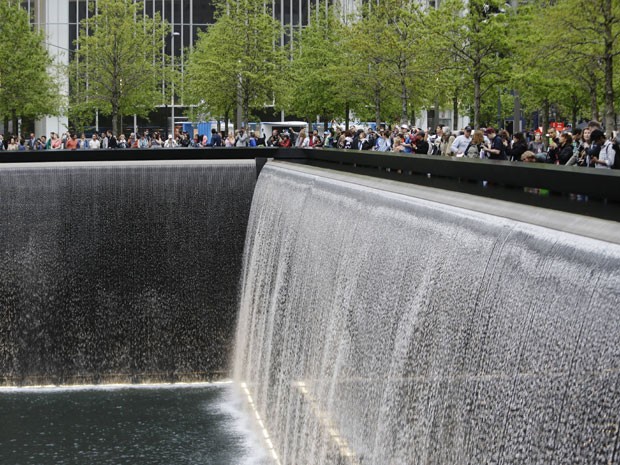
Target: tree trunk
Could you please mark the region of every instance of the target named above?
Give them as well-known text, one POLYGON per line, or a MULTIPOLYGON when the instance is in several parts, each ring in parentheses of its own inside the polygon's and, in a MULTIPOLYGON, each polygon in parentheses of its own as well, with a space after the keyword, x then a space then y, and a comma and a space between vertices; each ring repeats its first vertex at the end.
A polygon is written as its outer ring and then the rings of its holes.
POLYGON ((458 128, 459 124, 458 125, 459 116, 458 95, 455 93, 453 97, 453 127, 452 129, 456 130, 460 129, 458 128))
POLYGON ((579 100, 577 96, 576 95, 572 95, 571 100, 572 98, 572 103, 571 110, 572 116, 571 123, 573 128, 577 128, 577 118, 579 107, 579 100))
POLYGON ((111 119, 112 121, 112 132, 114 136, 118 135, 118 122, 119 110, 118 105, 115 101, 112 105, 111 119))
POLYGON ((473 124, 475 129, 480 129, 480 124, 479 117, 480 119, 481 97, 481 79, 479 74, 476 71, 474 74, 474 120, 473 124))
POLYGON ((12 131, 19 139, 18 128, 18 120, 17 113, 16 109, 12 109, 14 110, 11 110, 12 124, 12 131))
POLYGON ((375 86, 375 121, 378 129, 380 125, 381 121, 381 105, 380 90, 379 86, 375 86))
POLYGON ((400 120, 401 125, 406 125, 409 123, 408 118, 408 95, 405 77, 401 71, 401 116, 400 120))
POLYGON ((550 105, 549 101, 550 100, 546 99, 543 101, 543 105, 541 119, 540 124, 545 132, 548 130, 549 119, 550 105))
POLYGON ((596 86, 594 86, 589 89, 590 91, 590 110, 591 120, 598 120, 599 116, 598 107, 597 95, 597 91, 596 86))
MULTIPOLYGON (((605 102, 604 125, 609 136, 616 128, 615 119, 614 97, 613 76, 613 45, 611 23, 610 21, 605 21, 604 48, 605 46, 604 59, 605 87, 605 102)), ((611 18, 611 0, 606 0, 605 2, 606 18, 611 18)))
POLYGON ((350 113, 349 102, 347 101, 345 105, 345 130, 347 130, 349 129, 350 121, 350 113))

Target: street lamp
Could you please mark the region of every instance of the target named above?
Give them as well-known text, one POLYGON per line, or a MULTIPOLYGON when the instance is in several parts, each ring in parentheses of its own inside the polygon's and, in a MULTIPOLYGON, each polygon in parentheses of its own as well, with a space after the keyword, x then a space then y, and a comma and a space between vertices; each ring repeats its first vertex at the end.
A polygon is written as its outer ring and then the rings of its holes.
POLYGON ((174 62, 175 58, 175 37, 180 36, 180 32, 171 32, 171 57, 172 73, 171 80, 172 78, 171 87, 171 133, 174 139, 175 133, 174 129, 175 127, 175 112, 174 101, 175 85, 174 83, 175 79, 174 74, 175 66, 174 62))

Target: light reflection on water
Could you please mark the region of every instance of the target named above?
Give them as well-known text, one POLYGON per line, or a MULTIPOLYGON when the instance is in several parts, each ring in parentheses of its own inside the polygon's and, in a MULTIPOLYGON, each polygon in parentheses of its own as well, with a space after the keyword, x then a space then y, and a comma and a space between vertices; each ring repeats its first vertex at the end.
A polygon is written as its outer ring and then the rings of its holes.
POLYGON ((16 465, 107 464, 198 465, 266 465, 268 461, 259 439, 253 432, 247 417, 241 410, 241 401, 232 383, 178 385, 81 387, 77 388, 0 389, 0 463, 16 465))

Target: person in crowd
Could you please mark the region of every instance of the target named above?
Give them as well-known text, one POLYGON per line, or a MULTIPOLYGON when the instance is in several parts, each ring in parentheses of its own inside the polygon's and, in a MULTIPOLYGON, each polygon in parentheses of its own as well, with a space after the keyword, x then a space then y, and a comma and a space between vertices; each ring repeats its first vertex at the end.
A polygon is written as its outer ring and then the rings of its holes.
POLYGON ((340 140, 339 143, 339 147, 344 149, 350 149, 352 148, 353 140, 353 135, 351 131, 352 130, 345 130, 342 136, 341 135, 342 141, 342 146, 340 147, 340 140))
POLYGON ((161 135, 159 131, 155 131, 152 136, 150 142, 150 147, 155 149, 159 149, 164 147, 164 142, 161 137, 161 135))
POLYGON ((362 131, 359 135, 356 149, 361 150, 369 150, 373 147, 367 136, 366 132, 362 130, 362 131))
POLYGON ((180 137, 178 143, 179 146, 185 148, 189 147, 191 141, 188 133, 184 131, 180 135, 180 137))
POLYGON ((435 130, 435 133, 430 136, 428 140, 429 144, 429 150, 428 155, 441 155, 441 142, 443 135, 443 126, 438 124, 435 130))
POLYGON ((78 149, 84 150, 90 148, 88 147, 89 143, 88 140, 86 138, 85 133, 81 133, 81 135, 79 139, 78 140, 78 149))
POLYGON ((443 135, 443 126, 439 123, 435 129, 435 133, 430 135, 428 139, 428 143, 429 147, 428 152, 429 155, 441 155, 441 138, 443 135))
POLYGON ((235 143, 234 146, 237 147, 248 147, 249 137, 244 128, 241 128, 236 131, 235 143))
POLYGON ((27 146, 29 150, 34 150, 35 148, 35 144, 37 139, 34 132, 33 134, 31 131, 29 139, 27 141, 27 146))
POLYGON ((425 155, 429 153, 429 144, 426 138, 426 134, 424 130, 420 130, 414 135, 411 146, 412 144, 413 153, 418 154, 425 154, 425 155))
POLYGON ((408 125, 401 125, 399 136, 401 140, 402 153, 413 153, 413 148, 412 144, 413 136, 409 130, 408 125))
POLYGON ((170 134, 164 144, 164 148, 176 148, 178 145, 176 141, 171 134, 170 134))
POLYGON ((107 148, 111 149, 115 149, 118 148, 118 141, 114 134, 113 134, 111 130, 106 131, 108 143, 107 141, 107 148))
POLYGON ((150 141, 148 137, 148 135, 145 131, 145 133, 143 133, 139 140, 138 144, 138 148, 142 149, 146 149, 150 148, 150 141))
POLYGON ((279 145, 279 147, 284 148, 288 148, 292 147, 292 143, 289 132, 288 134, 288 131, 284 131, 281 138, 279 145))
POLYGON ((592 133, 596 130, 603 132, 602 125, 597 121, 593 120, 589 122, 587 127, 590 131, 590 145, 587 151, 587 156, 590 161, 590 166, 595 166, 591 159, 598 158, 601 149, 601 145, 596 142, 592 137, 592 133))
POLYGON ((578 147, 580 146, 583 139, 583 130, 579 128, 576 128, 572 131, 573 141, 574 154, 578 153, 577 152, 578 147))
POLYGON ((534 163, 538 161, 535 153, 531 151, 528 150, 521 155, 521 161, 523 162, 527 162, 534 163))
POLYGON ((51 136, 49 141, 49 148, 53 150, 59 150, 63 148, 62 141, 57 133, 53 132, 52 131, 51 136))
POLYGON ((474 130, 472 138, 468 146, 465 150, 463 156, 469 158, 481 158, 482 151, 484 147, 484 136, 482 130, 474 130))
POLYGON ((235 147, 236 141, 235 134, 231 132, 230 131, 224 141, 224 145, 226 148, 230 148, 235 147))
POLYGON ((559 136, 555 128, 551 127, 550 127, 548 132, 547 135, 547 152, 551 151, 551 149, 555 149, 559 144, 559 136))
POLYGON ((97 133, 94 133, 91 138, 91 140, 88 146, 90 150, 97 150, 101 148, 101 141, 100 141, 97 133))
POLYGON ((78 141, 77 136, 75 133, 71 133, 65 143, 65 147, 64 148, 68 150, 76 150, 78 147, 78 141))
POLYGON ((18 144, 18 151, 26 151, 27 149, 27 147, 26 142, 24 138, 20 138, 18 144))
POLYGON ((394 137, 393 142, 393 147, 392 151, 395 153, 406 153, 403 145, 403 141, 400 135, 394 137))
POLYGON ((391 149, 391 143, 388 130, 380 130, 378 139, 375 144, 375 150, 382 152, 389 152, 391 149))
POLYGON ((198 134, 195 134, 191 141, 189 145, 189 147, 194 148, 202 148, 203 146, 201 142, 202 141, 202 137, 198 134))
POLYGON ((309 137, 307 136, 305 128, 302 128, 299 132, 295 143, 295 147, 302 148, 308 148, 309 146, 309 137))
POLYGON ((512 146, 508 150, 509 159, 512 161, 521 161, 521 157, 528 149, 527 143, 525 137, 524 133, 515 133, 512 142, 512 146))
POLYGON ((560 136, 557 144, 553 144, 548 152, 549 162, 558 165, 565 165, 571 158, 573 154, 572 135, 567 132, 563 132, 560 136))
POLYGON ((456 137, 450 129, 444 127, 442 136, 440 142, 440 155, 445 156, 449 156, 452 154, 451 149, 453 143, 456 137))
POLYGON ((335 144, 334 141, 334 137, 331 131, 332 130, 327 129, 329 130, 324 131, 323 136, 322 148, 333 148, 335 144))
POLYGON ((138 146, 138 140, 135 134, 136 133, 131 132, 129 138, 126 143, 128 149, 129 148, 137 148, 138 146))
POLYGON ((534 138, 528 145, 528 150, 534 153, 535 154, 540 154, 546 152, 546 148, 542 138, 542 133, 538 132, 536 132, 535 131, 534 138))
POLYGON ((222 145, 222 138, 215 128, 211 128, 211 137, 210 146, 215 147, 221 147, 222 145))
POLYGON ((471 126, 466 126, 463 131, 463 133, 455 138, 450 148, 451 153, 452 155, 461 156, 464 154, 471 141, 471 126))
POLYGON ((589 148, 590 134, 590 129, 586 127, 584 130, 579 130, 577 137, 573 137, 573 154, 566 164, 568 166, 587 166, 589 163, 589 158, 587 155, 587 145, 589 148))
POLYGON ((118 137, 117 142, 117 148, 120 149, 126 149, 130 146, 127 141, 124 134, 120 134, 118 137))
POLYGON ((10 137, 9 140, 6 150, 9 151, 17 151, 18 149, 18 144, 15 137, 10 137))
POLYGON ((248 147, 257 147, 258 143, 256 136, 254 131, 250 131, 248 141, 248 147))
POLYGON ((374 147, 379 136, 377 132, 372 128, 368 128, 367 135, 368 140, 371 146, 371 150, 374 147))
POLYGON ((311 135, 309 137, 309 144, 308 144, 310 148, 318 148, 322 145, 322 141, 319 135, 317 130, 313 130, 311 135))
POLYGON ((598 129, 592 130, 591 137, 593 143, 600 147, 599 152, 597 156, 592 156, 591 161, 595 168, 610 169, 614 166, 615 158, 617 155, 614 149, 612 140, 606 138, 602 130, 598 129))
POLYGON ((507 158, 508 141, 501 138, 493 127, 488 127, 486 130, 486 134, 489 139, 489 142, 485 148, 485 153, 489 159, 496 160, 506 160, 507 158))
POLYGON ((272 132, 271 136, 267 139, 266 143, 268 147, 279 147, 280 145, 281 140, 278 129, 273 129, 272 132))
POLYGON ((41 136, 41 137, 36 139, 34 147, 34 150, 45 150, 46 144, 46 138, 45 136, 41 136))

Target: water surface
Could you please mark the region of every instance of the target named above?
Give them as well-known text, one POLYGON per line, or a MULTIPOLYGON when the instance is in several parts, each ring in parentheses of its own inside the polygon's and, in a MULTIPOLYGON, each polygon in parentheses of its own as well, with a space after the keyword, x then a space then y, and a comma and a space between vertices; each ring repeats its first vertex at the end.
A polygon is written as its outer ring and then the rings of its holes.
POLYGON ((231 384, 216 384, 193 387, 160 386, 148 388, 20 389, 0 391, 0 463, 15 465, 59 465, 63 464, 116 465, 190 465, 194 464, 207 465, 262 465, 267 463, 259 442, 250 429, 231 384))

